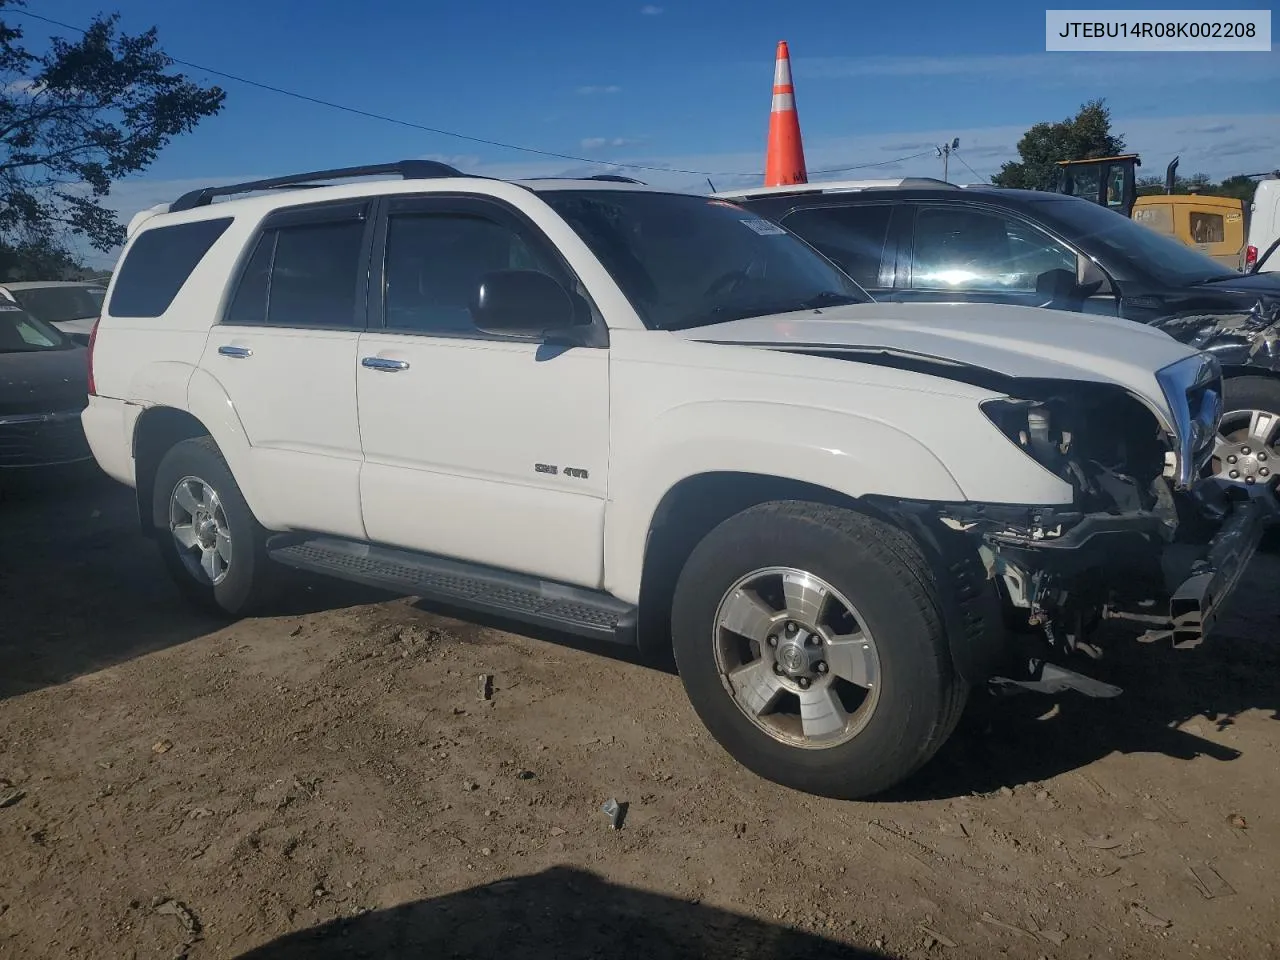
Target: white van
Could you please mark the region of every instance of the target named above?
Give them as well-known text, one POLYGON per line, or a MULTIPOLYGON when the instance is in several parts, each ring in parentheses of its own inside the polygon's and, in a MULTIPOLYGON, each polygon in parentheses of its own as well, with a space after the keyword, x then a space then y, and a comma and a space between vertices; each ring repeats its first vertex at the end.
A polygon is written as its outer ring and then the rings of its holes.
POLYGON ((1251 216, 1245 252, 1244 272, 1269 272, 1280 273, 1280 177, 1259 181, 1251 207, 1251 216))

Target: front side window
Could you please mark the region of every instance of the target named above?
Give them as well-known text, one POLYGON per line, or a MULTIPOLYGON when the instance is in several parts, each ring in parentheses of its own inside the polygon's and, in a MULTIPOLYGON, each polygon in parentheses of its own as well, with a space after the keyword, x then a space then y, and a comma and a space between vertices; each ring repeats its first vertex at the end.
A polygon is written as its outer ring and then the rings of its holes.
POLYGON ((31 314, 48 323, 59 323, 98 317, 105 292, 101 287, 85 286, 51 286, 30 288, 14 292, 15 299, 31 314))
POLYGON ((1068 270, 1075 274, 1077 264, 1074 253, 1043 232, 1023 222, 996 213, 960 205, 921 206, 916 221, 911 284, 912 289, 1034 293, 1039 277, 1051 270, 1068 270))
POLYGON ((865 302, 871 299, 857 284, 792 233, 734 203, 699 196, 634 190, 554 190, 540 195, 572 228, 611 274, 648 328, 674 330, 714 324, 749 317, 865 302))
POLYGON ((232 324, 264 324, 272 326, 350 328, 357 325, 357 287, 365 222, 353 219, 270 228, 262 232, 243 274, 225 321, 232 324))
POLYGON ((559 271, 536 253, 533 245, 525 241, 515 229, 486 216, 457 212, 394 214, 388 218, 383 274, 384 292, 384 323, 387 329, 426 334, 477 335, 469 309, 485 273, 509 270, 531 270, 546 273, 563 283, 559 271))

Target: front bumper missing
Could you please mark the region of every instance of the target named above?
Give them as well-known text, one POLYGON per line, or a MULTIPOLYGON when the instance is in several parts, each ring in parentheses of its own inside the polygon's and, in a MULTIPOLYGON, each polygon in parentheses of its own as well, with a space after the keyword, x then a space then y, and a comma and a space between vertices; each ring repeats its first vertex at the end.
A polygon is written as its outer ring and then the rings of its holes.
POLYGON ((1273 522, 1274 512, 1262 498, 1255 497, 1237 503, 1216 534, 1208 543, 1203 557, 1193 563, 1191 572, 1173 591, 1169 601, 1169 625, 1167 630, 1148 631, 1143 640, 1157 640, 1168 637, 1176 649, 1196 648, 1212 632, 1224 604, 1235 590, 1267 527, 1273 522))
POLYGON ((1187 542, 1177 538, 1178 523, 1151 512, 1075 517, 1059 536, 1045 536, 1042 526, 1028 536, 1007 527, 982 531, 983 547, 992 573, 1003 577, 1016 606, 1027 608, 1030 623, 1046 623, 1055 616, 1048 607, 1056 590, 1066 588, 1070 593, 1083 576, 1100 574, 1106 595, 1102 617, 1132 621, 1147 627, 1143 641, 1169 640, 1176 649, 1198 647, 1213 631, 1223 607, 1236 588, 1266 529, 1280 519, 1273 490, 1259 490, 1254 497, 1219 502, 1216 529, 1206 540, 1187 542))

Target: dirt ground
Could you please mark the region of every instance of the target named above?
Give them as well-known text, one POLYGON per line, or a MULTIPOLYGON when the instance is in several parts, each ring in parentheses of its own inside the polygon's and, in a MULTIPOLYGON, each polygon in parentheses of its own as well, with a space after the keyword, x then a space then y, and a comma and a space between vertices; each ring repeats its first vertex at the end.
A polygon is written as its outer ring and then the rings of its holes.
POLYGON ((330 582, 301 585, 281 615, 227 625, 192 614, 169 584, 151 545, 134 531, 130 491, 91 475, 72 482, 26 484, 0 502, 0 958, 424 957, 1009 958, 1267 958, 1280 954, 1280 645, 1280 559, 1259 557, 1215 643, 1190 653, 1134 646, 1108 668, 1127 694, 1114 702, 1027 697, 975 703, 944 752, 897 798, 872 804, 823 801, 764 783, 736 765, 703 733, 674 675, 596 651, 465 623, 330 582), (612 798, 628 805, 616 832, 601 806, 612 798), (479 675, 493 675, 491 700, 479 696, 479 675))

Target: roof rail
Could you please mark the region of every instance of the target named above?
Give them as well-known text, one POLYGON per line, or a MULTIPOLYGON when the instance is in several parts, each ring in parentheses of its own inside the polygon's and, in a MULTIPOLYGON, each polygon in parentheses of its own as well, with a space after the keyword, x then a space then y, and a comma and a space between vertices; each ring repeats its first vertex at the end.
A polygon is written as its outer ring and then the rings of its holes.
POLYGON ((580 179, 626 183, 642 185, 646 185, 644 182, 637 179, 621 175, 613 174, 595 174, 580 179))
POLYGON ((431 160, 414 159, 396 162, 301 173, 275 178, 198 189, 182 195, 169 206, 170 212, 177 212, 211 204, 215 197, 287 187, 315 186, 317 181, 344 178, 398 175, 404 179, 422 179, 469 176, 449 165, 431 160))

